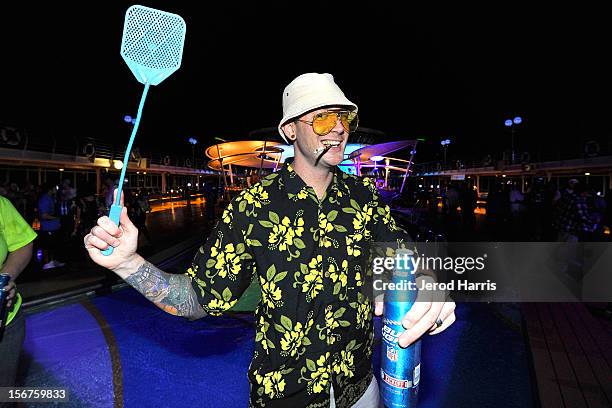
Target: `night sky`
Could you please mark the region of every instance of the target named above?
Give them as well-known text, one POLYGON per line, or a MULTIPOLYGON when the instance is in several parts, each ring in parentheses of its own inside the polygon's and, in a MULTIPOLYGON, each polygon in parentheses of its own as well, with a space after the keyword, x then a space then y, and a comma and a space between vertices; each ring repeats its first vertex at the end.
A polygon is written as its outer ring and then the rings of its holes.
MULTIPOLYGON (((372 1, 366 8, 349 3, 295 7, 253 4, 245 7, 232 3, 212 9, 204 1, 142 1, 138 3, 182 15, 188 25, 182 68, 150 91, 136 143, 143 151, 191 153, 188 137, 198 138, 202 147, 212 144, 214 136, 235 140, 247 139, 251 130, 275 126, 281 115, 281 91, 298 74, 311 71, 332 73, 349 98, 359 105, 362 126, 385 131, 389 140, 425 138, 417 159, 430 160, 440 157, 440 140, 451 138, 450 158, 478 159, 510 148, 510 135, 502 122, 519 114, 525 120, 517 131, 517 151, 562 150, 580 152, 585 140, 599 140, 604 148, 612 141, 612 65, 610 61, 612 29, 605 12, 595 9, 556 8, 536 10, 507 3, 507 8, 442 8, 426 10, 385 6, 372 1)), ((38 137, 68 138, 90 136, 120 145, 126 144, 130 129, 123 121, 124 114, 135 114, 142 89, 119 55, 124 15, 131 2, 114 1, 94 4, 59 2, 22 2, 18 5, 0 5, 0 34, 2 41, 0 125, 19 127, 38 137)))

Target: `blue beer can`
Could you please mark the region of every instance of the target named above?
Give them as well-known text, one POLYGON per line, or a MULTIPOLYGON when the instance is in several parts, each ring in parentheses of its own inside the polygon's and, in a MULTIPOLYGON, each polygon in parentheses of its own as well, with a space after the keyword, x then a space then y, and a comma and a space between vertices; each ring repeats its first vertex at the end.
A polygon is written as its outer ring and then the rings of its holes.
POLYGON ((8 308, 7 306, 9 293, 3 290, 8 284, 11 278, 9 274, 0 274, 0 341, 2 340, 5 324, 6 326, 6 320, 8 312, 8 308))
POLYGON ((7 286, 11 279, 10 275, 3 273, 1 274, 0 275, 0 304, 4 303, 4 302, 8 295, 8 292, 4 292, 2 289, 6 286, 7 286))
POLYGON ((412 251, 398 250, 396 254, 396 265, 384 294, 384 309, 382 330, 381 357, 381 394, 385 408, 413 408, 417 406, 418 387, 420 379, 421 356, 421 341, 418 340, 406 348, 400 347, 398 343, 399 336, 405 331, 402 325, 403 317, 409 312, 417 297, 417 291, 415 275, 409 259, 412 255, 412 251))

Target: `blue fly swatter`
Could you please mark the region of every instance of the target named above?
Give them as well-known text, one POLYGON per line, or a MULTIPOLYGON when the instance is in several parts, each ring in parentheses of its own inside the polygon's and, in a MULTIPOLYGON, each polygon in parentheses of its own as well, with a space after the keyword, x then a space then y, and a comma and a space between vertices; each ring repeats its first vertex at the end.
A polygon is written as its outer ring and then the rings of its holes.
MULTIPOLYGON (((138 5, 133 5, 126 11, 121 49, 121 55, 136 78, 144 87, 133 129, 125 152, 121 174, 115 201, 112 205, 108 217, 118 225, 122 208, 120 204, 120 200, 126 172, 132 147, 139 125, 145 100, 150 85, 158 85, 180 67, 182 58, 186 29, 185 21, 178 15, 138 5)), ((105 255, 110 255, 113 251, 113 247, 110 247, 101 252, 105 255)))

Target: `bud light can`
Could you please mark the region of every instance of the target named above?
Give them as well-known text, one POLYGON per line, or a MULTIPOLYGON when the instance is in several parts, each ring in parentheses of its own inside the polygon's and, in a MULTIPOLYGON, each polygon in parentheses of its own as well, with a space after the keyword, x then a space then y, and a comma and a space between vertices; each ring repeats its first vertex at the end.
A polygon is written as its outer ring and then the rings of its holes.
POLYGON ((6 324, 6 321, 8 313, 8 308, 7 306, 9 293, 2 290, 7 286, 11 279, 10 275, 6 274, 0 274, 0 341, 2 340, 4 332, 4 328, 6 324))
POLYGON ((401 322, 416 300, 417 290, 415 276, 410 259, 413 252, 406 250, 398 250, 396 254, 394 271, 384 294, 384 313, 383 317, 381 351, 381 393, 385 408, 416 408, 419 381, 420 377, 420 357, 421 341, 418 340, 406 348, 401 348, 398 343, 399 336, 405 331, 401 322))

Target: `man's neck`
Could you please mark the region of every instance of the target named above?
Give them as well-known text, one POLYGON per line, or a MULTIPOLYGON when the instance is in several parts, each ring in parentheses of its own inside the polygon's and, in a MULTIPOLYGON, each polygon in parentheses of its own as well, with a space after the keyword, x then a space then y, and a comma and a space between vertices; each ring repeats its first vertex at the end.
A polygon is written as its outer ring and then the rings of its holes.
POLYGON ((333 170, 330 168, 321 164, 314 166, 302 157, 296 155, 296 156, 292 165, 294 170, 306 184, 314 189, 319 199, 323 198, 324 195, 333 178, 333 170))

